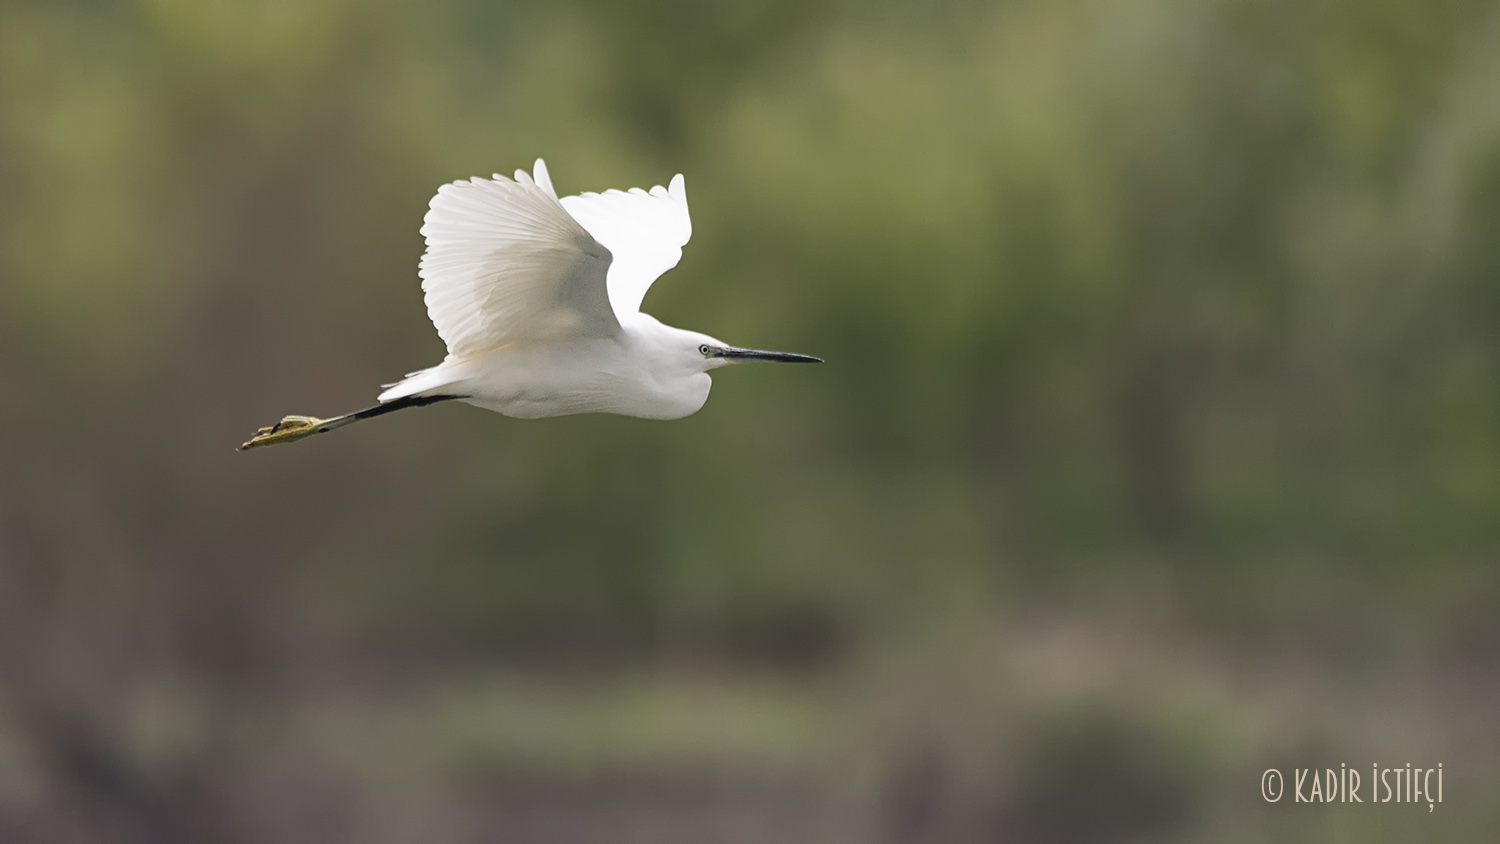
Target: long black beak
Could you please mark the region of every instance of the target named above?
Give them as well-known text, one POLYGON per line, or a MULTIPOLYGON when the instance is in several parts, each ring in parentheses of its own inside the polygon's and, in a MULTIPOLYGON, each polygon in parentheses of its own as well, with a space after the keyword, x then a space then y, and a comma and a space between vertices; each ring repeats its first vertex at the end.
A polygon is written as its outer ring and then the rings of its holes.
POLYGON ((726 347, 715 354, 715 356, 734 360, 758 360, 793 363, 819 363, 824 362, 819 358, 801 354, 730 347, 726 347))

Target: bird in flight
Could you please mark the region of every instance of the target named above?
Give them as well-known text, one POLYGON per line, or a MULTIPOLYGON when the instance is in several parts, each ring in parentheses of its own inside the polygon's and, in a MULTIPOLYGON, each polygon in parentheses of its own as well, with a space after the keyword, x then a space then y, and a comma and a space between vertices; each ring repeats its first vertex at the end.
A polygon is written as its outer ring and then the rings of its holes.
POLYGON ((608 413, 662 420, 686 417, 704 405, 711 387, 710 370, 742 361, 822 362, 813 356, 735 347, 702 333, 667 326, 639 309, 650 284, 679 261, 692 232, 682 174, 676 175, 667 187, 583 193, 558 199, 543 160, 537 159, 532 175, 518 169, 513 180, 499 174, 443 185, 431 201, 421 230, 427 245, 419 269, 428 314, 448 349, 444 361, 386 386, 374 407, 329 419, 289 415, 273 426, 262 428, 238 450, 295 441, 401 409, 456 400, 520 419, 585 413, 608 413))

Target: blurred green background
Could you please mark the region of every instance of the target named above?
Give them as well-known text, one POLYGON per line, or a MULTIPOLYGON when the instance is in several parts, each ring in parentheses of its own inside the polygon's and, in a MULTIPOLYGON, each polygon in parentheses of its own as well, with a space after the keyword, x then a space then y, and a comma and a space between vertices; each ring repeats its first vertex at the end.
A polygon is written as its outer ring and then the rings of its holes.
POLYGON ((23 842, 747 842, 1482 841, 1500 830, 1500 2, 1473 0, 1135 0, 868 2, 165 0, 113 2, 0 3, 0 840, 23 842), (401 414, 290 447, 237 455, 232 447, 285 413, 335 414, 370 405, 379 384, 442 358, 415 277, 425 203, 441 182, 523 167, 544 155, 561 193, 688 180, 696 237, 644 305, 663 320, 743 344, 823 355, 822 368, 745 367, 720 372, 705 410, 671 424, 601 416, 520 422, 455 404, 401 414), (1266 803, 1262 770, 1443 764, 1443 805, 1266 803))

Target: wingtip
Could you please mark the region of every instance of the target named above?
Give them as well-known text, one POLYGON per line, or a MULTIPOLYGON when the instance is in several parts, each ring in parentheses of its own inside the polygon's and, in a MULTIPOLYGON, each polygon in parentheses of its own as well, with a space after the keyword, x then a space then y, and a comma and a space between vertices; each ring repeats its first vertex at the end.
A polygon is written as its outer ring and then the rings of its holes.
POLYGON ((685 182, 684 175, 679 173, 672 178, 668 186, 668 193, 675 198, 685 200, 685 182))
POLYGON ((551 180, 547 166, 542 158, 537 158, 534 164, 533 171, 533 180, 549 194, 555 199, 558 197, 551 180))

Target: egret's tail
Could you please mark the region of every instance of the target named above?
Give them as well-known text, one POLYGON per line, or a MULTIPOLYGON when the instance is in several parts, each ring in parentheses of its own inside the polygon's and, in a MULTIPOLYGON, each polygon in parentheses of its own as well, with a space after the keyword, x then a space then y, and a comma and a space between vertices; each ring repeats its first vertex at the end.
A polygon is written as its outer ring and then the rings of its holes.
POLYGON ((379 402, 386 403, 435 391, 450 393, 455 391, 451 388, 463 379, 463 375, 459 368, 463 365, 450 360, 444 362, 432 367, 407 374, 401 381, 390 384, 381 385, 385 388, 378 398, 379 402))
POLYGON ((420 407, 461 397, 452 395, 408 396, 387 401, 376 406, 352 413, 325 419, 295 415, 287 416, 273 426, 260 428, 252 438, 238 447, 239 451, 264 446, 292 442, 339 428, 363 420, 410 407, 420 407))

